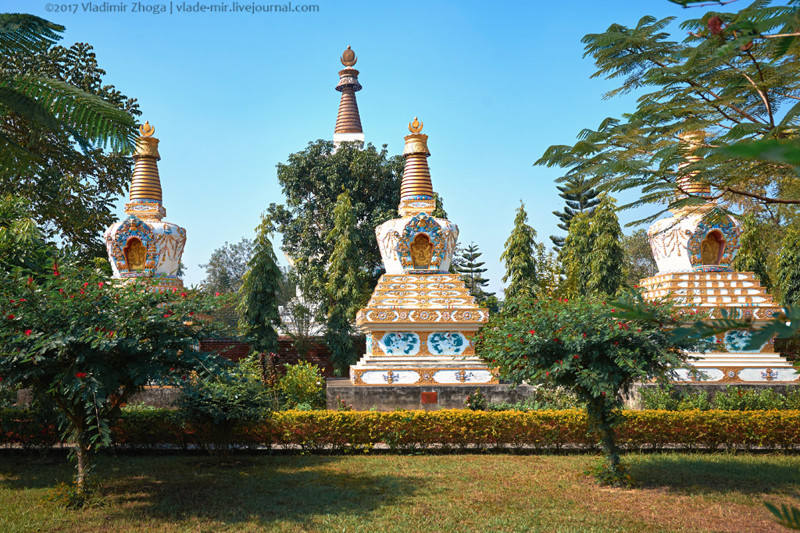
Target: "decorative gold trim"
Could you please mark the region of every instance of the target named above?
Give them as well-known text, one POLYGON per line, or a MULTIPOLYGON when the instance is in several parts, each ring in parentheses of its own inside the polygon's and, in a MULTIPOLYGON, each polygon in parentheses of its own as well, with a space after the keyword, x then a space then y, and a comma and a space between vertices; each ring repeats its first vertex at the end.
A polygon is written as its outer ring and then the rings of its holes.
POLYGON ((396 387, 427 385, 449 386, 458 385, 479 385, 500 384, 495 374, 490 368, 471 369, 467 369, 455 367, 417 368, 397 368, 389 367, 385 368, 363 369, 355 369, 351 367, 353 374, 351 381, 354 385, 371 387, 382 386, 398 386, 396 387), (415 383, 395 383, 391 382, 372 384, 363 382, 363 374, 367 372, 378 372, 386 374, 401 371, 409 371, 417 373, 420 377, 415 383), (466 380, 459 383, 443 383, 434 381, 433 377, 436 372, 442 371, 462 373, 462 377, 466 377, 468 373, 476 370, 490 372, 493 377, 490 381, 472 382, 466 380))

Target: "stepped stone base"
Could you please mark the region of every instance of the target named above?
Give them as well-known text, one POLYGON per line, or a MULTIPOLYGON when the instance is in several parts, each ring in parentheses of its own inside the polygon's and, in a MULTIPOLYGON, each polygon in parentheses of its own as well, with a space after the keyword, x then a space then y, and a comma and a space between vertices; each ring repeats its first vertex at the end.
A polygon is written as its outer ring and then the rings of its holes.
POLYGON ((679 376, 678 382, 694 382, 735 384, 746 383, 773 383, 800 384, 800 373, 791 363, 777 353, 752 353, 748 354, 715 352, 703 354, 690 354, 698 358, 692 362, 693 370, 681 370, 677 372, 679 376))
POLYGON ((460 409, 466 408, 466 398, 478 388, 490 403, 514 403, 524 400, 533 394, 534 388, 527 385, 521 385, 515 388, 508 384, 489 384, 409 385, 401 386, 389 385, 363 386, 355 385, 345 378, 327 380, 327 409, 337 409, 339 399, 357 410, 393 411, 397 409, 419 410, 460 409))
POLYGON ((353 384, 377 386, 390 385, 395 386, 400 385, 404 386, 411 385, 498 384, 498 380, 480 359, 475 356, 458 357, 448 356, 382 356, 366 355, 355 365, 350 367, 350 377, 353 384))

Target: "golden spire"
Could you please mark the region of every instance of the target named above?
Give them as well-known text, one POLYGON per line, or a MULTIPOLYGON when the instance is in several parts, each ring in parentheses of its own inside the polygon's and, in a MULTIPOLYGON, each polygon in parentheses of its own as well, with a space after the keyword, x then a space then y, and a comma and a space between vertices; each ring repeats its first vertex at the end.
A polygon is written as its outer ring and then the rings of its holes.
POLYGON ((401 188, 401 200, 399 208, 400 214, 404 216, 421 212, 431 214, 435 208, 435 201, 427 159, 430 155, 427 144, 428 135, 420 133, 424 124, 415 117, 409 125, 410 135, 405 136, 405 146, 404 150, 405 164, 401 188))
POLYGON ((155 128, 147 122, 139 127, 140 136, 137 140, 136 151, 133 156, 135 163, 130 189, 130 203, 126 204, 125 209, 126 213, 135 215, 141 218, 155 218, 160 219, 165 215, 165 211, 161 205, 162 201, 162 191, 157 163, 160 158, 158 147, 159 140, 153 136, 155 128))
POLYGON ((696 150, 704 144, 706 136, 705 131, 687 131, 679 135, 680 142, 686 153, 684 157, 685 161, 678 166, 679 175, 676 181, 682 192, 678 195, 690 194, 693 196, 710 196, 711 190, 708 184, 694 179, 699 173, 696 171, 685 174, 680 174, 684 169, 693 163, 700 161, 703 158, 695 154, 696 150))
POLYGON ((355 93, 363 89, 358 80, 359 71, 353 68, 357 61, 357 57, 349 45, 339 60, 346 67, 339 72, 340 80, 335 89, 342 93, 338 113, 334 135, 334 142, 359 140, 363 142, 363 132, 355 93), (337 140, 337 134, 341 138, 337 140))

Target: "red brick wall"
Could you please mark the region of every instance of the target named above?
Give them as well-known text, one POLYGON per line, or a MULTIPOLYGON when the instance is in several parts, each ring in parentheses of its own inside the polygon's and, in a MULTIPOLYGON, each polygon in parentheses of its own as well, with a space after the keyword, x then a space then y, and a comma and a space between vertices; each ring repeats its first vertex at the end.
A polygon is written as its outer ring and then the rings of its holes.
MULTIPOLYGON (((201 341, 200 345, 201 351, 212 351, 233 361, 237 361, 249 355, 251 349, 248 343, 230 339, 211 339, 201 341)), ((333 372, 330 351, 321 338, 316 338, 311 344, 306 360, 320 367, 325 377, 333 377, 333 372)), ((299 357, 292 344, 291 338, 287 336, 280 336, 277 363, 282 372, 284 364, 295 364, 299 361, 299 357)), ((360 356, 366 350, 364 337, 356 337, 354 341, 356 352, 360 356)))

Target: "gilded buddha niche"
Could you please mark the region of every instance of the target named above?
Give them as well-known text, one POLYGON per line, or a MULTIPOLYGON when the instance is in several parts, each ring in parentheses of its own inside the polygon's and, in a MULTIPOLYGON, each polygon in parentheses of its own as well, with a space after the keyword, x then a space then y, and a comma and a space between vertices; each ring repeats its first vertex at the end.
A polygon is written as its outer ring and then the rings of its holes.
POLYGON ((701 243, 700 249, 701 261, 702 265, 719 265, 723 255, 726 242, 722 234, 719 230, 715 230, 708 233, 701 243))
POLYGON ((410 247, 412 263, 415 269, 426 269, 430 268, 433 255, 434 246, 427 235, 420 233, 414 239, 410 247))
POLYGON ((145 247, 139 239, 135 238, 131 238, 123 250, 129 270, 134 271, 144 270, 145 266, 147 252, 145 247))

